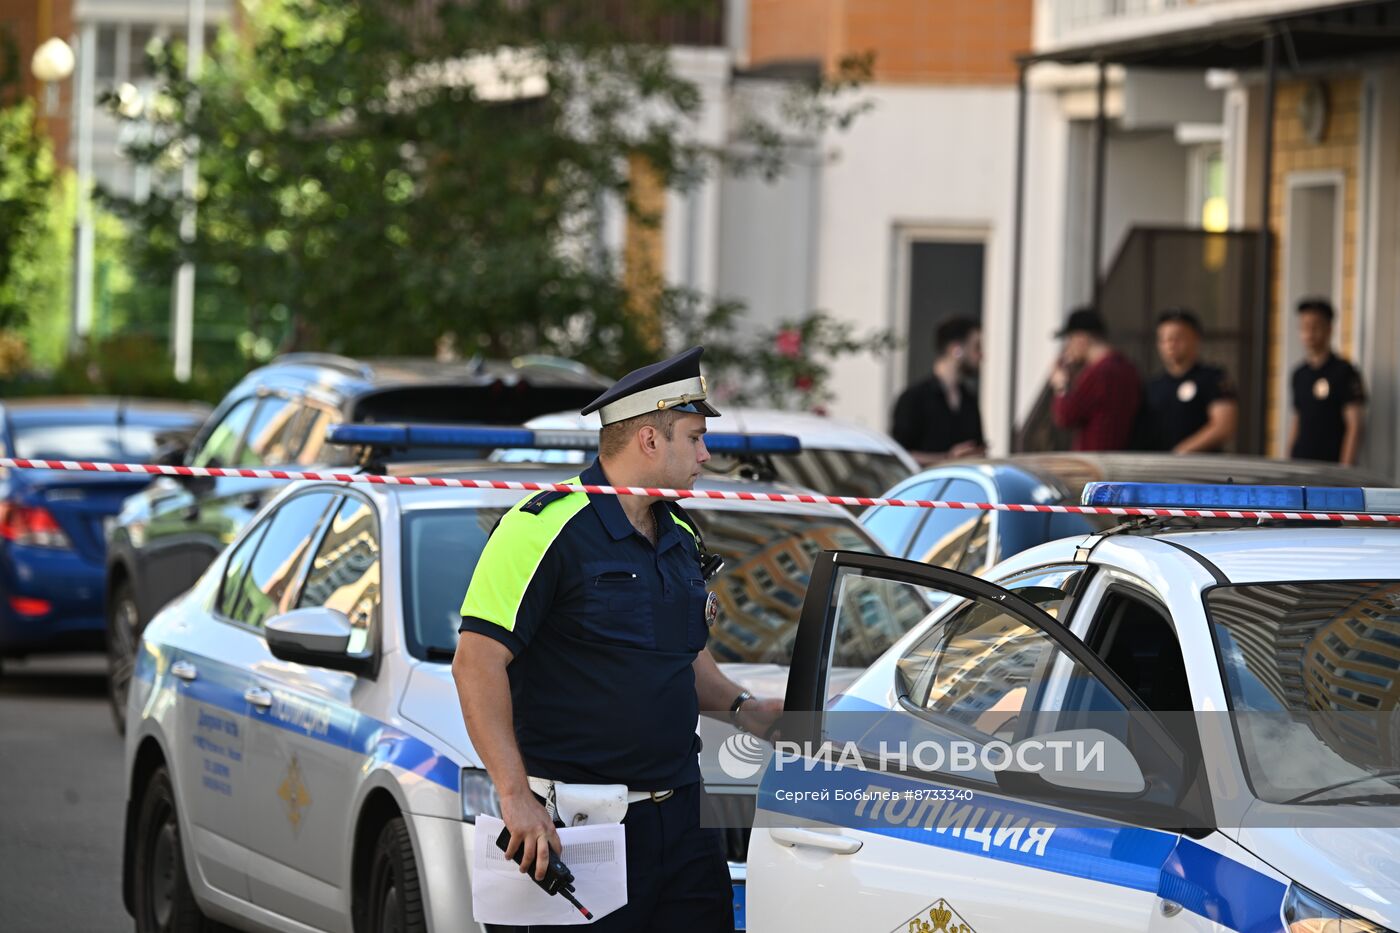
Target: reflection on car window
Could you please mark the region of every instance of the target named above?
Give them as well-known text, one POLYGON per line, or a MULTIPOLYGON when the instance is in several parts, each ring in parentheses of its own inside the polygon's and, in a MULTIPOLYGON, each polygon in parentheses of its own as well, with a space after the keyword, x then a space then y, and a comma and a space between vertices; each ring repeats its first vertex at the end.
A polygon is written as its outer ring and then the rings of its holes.
POLYGON ((424 649, 431 647, 449 651, 454 648, 461 619, 460 610, 468 583, 491 531, 507 508, 444 509, 414 509, 406 511, 403 521, 403 536, 406 546, 404 558, 405 628, 411 650, 421 658, 424 649))
POLYGON ((1124 708, 1103 683, 1059 647, 1044 631, 992 600, 966 599, 947 613, 897 663, 900 690, 912 705, 979 737, 1009 741, 1079 723, 1075 718, 1092 712, 1098 726, 1104 722, 1101 714, 1122 712, 1124 708))
MULTIPOLYGON (((964 550, 972 533, 983 513, 979 511, 967 511, 951 509, 932 509, 918 532, 908 555, 910 559, 955 570, 961 563, 964 550)), ((980 486, 968 480, 953 479, 938 497, 945 501, 968 502, 982 502, 986 497, 980 486)))
MULTIPOLYGON (((711 583, 711 589, 717 594, 721 611, 708 640, 710 652, 721 662, 789 664, 800 614, 815 557, 825 550, 878 551, 855 523, 843 517, 785 512, 696 508, 690 510, 708 547, 725 558, 725 569, 711 583)), ((879 656, 876 651, 866 663, 879 656)))
MULTIPOLYGON (((1252 787, 1265 800, 1283 802, 1304 793, 1400 766, 1400 730, 1395 726, 1400 689, 1400 581, 1324 581, 1214 587, 1207 595, 1206 602, 1252 787)), ((1394 785, 1379 781, 1346 787, 1345 793, 1396 791, 1394 785)), ((1330 795, 1321 793, 1309 803, 1324 804, 1330 795)))
MULTIPOLYGON (((918 524, 925 516, 925 510, 909 507, 886 506, 873 508, 868 516, 862 516, 862 525, 894 556, 904 556, 906 548, 918 524)), ((946 481, 941 477, 936 480, 915 485, 901 491, 893 498, 923 500, 934 500, 946 481)))
POLYGON ((367 502, 348 495, 322 537, 297 603, 298 607, 323 606, 340 611, 350 620, 352 631, 347 653, 360 654, 366 649, 372 624, 377 619, 380 600, 380 576, 379 545, 374 510, 367 502))
POLYGON ((227 617, 254 627, 261 627, 267 618, 289 610, 293 586, 305 562, 308 550, 315 544, 315 533, 323 515, 336 496, 326 492, 312 492, 284 500, 270 516, 264 519, 267 529, 253 554, 249 567, 232 592, 224 594, 220 604, 227 617))
POLYGON ((315 405, 311 405, 303 408, 297 423, 290 428, 288 442, 283 452, 284 459, 278 462, 304 464, 353 462, 353 458, 347 459, 347 454, 353 453, 351 448, 340 445, 330 447, 325 442, 327 429, 338 420, 335 411, 315 405))
POLYGON ((990 533, 992 518, 990 512, 982 512, 968 537, 964 551, 955 569, 968 574, 977 574, 991 563, 989 551, 990 543, 990 533))
POLYGON ((228 466, 233 464, 239 442, 253 413, 256 402, 254 398, 245 398, 234 405, 224 416, 208 436, 201 447, 196 451, 192 460, 192 466, 228 466))
POLYGON ((237 608, 242 597, 242 586, 254 553, 269 527, 270 522, 264 520, 248 533, 236 546, 225 566, 225 571, 218 602, 219 615, 229 618, 238 618, 237 608))
POLYGON ((902 659, 900 665, 914 691, 909 698, 922 708, 945 715, 982 734, 1010 740, 1027 699, 1032 677, 1053 646, 1048 637, 993 604, 970 602, 902 659))
POLYGON ((273 396, 269 396, 262 399, 248 429, 244 446, 240 454, 239 466, 258 466, 266 464, 276 465, 287 462, 283 453, 283 444, 289 429, 299 410, 298 406, 289 399, 273 396))
POLYGON ((1015 593, 1023 599, 1034 604, 1053 618, 1058 618, 1065 599, 1075 586, 1084 569, 1083 565, 1044 567, 1022 573, 1000 582, 1000 586, 1015 593))

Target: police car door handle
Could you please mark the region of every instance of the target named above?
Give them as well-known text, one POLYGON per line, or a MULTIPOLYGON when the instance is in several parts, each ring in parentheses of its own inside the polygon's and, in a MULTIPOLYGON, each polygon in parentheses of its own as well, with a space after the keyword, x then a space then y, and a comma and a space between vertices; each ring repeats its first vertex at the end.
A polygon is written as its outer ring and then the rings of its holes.
POLYGON ((181 660, 173 663, 170 668, 171 674, 180 679, 187 682, 194 681, 197 676, 197 669, 190 661, 181 660))
POLYGON ((858 852, 863 846, 863 842, 836 833, 797 828, 771 828, 769 832, 772 839, 781 845, 789 847, 808 847, 822 849, 838 854, 849 855, 858 852))
POLYGON ((270 692, 259 687, 251 687, 244 692, 244 699, 252 705, 264 710, 270 708, 273 702, 273 698, 270 692))

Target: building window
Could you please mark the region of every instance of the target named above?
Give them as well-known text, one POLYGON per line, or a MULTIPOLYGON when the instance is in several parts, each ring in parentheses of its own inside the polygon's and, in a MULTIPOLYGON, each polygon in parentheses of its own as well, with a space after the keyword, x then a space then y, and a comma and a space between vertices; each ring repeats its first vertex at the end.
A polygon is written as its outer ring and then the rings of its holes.
POLYGON ((98 26, 95 72, 96 79, 99 84, 110 85, 118 81, 117 62, 118 27, 112 23, 98 26))

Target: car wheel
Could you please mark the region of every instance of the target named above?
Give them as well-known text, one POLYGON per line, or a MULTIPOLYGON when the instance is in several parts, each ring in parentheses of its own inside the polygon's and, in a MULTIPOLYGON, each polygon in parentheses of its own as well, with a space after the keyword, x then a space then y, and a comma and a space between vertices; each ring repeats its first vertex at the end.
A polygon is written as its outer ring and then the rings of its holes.
POLYGON ((128 582, 120 582, 114 588, 109 602, 107 631, 108 691, 117 732, 124 735, 127 702, 139 644, 140 632, 142 627, 133 591, 128 582))
POLYGON ((387 821, 379 836, 371 860, 366 915, 368 930, 374 933, 424 933, 426 926, 417 870, 410 837, 404 820, 399 816, 387 821))
POLYGON ((136 933, 207 933, 217 928, 200 913, 188 882, 182 850, 174 791, 167 771, 163 766, 156 769, 148 782, 139 810, 134 858, 134 903, 136 933))

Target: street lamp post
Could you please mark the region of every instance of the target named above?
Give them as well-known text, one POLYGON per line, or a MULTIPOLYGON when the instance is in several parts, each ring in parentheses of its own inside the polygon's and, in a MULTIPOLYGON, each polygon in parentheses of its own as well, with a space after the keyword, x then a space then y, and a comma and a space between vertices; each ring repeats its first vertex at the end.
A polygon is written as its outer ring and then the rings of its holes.
MULTIPOLYGON (((183 212, 180 225, 180 235, 186 250, 186 257, 176 271, 174 285, 174 304, 172 316, 172 339, 174 354, 174 375, 179 382, 188 382, 192 373, 193 315, 195 279, 195 267, 188 255, 196 236, 196 205, 198 174, 198 140, 187 138, 182 167, 182 188, 183 212)), ((186 74, 192 84, 197 80, 204 49, 205 0, 189 0, 186 74)))
POLYGON ((31 59, 31 71, 35 78, 44 85, 44 109, 46 115, 52 115, 56 110, 56 94, 58 82, 66 80, 72 73, 76 63, 72 48, 61 38, 51 37, 37 47, 31 59))
POLYGON ((76 203, 74 234, 74 262, 73 315, 69 347, 70 356, 79 351, 91 330, 93 291, 93 273, 95 242, 91 198, 93 183, 93 134, 96 98, 97 23, 90 22, 83 24, 78 46, 77 67, 77 85, 74 96, 77 140, 76 203))
POLYGON ((77 200, 75 213, 72 306, 72 321, 69 340, 69 354, 77 352, 90 329, 92 302, 92 274, 94 239, 91 220, 90 200, 93 146, 92 128, 95 87, 96 24, 84 25, 77 57, 69 44, 57 37, 48 38, 37 47, 31 59, 31 72, 45 87, 46 111, 52 111, 55 85, 72 75, 76 66, 79 74, 74 96, 77 144, 77 200))

